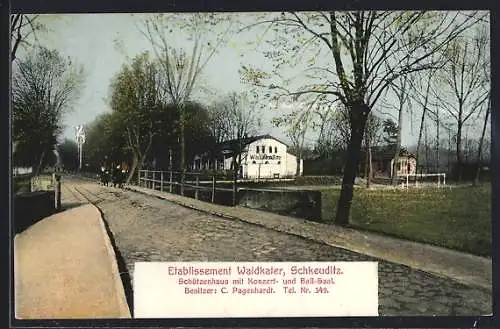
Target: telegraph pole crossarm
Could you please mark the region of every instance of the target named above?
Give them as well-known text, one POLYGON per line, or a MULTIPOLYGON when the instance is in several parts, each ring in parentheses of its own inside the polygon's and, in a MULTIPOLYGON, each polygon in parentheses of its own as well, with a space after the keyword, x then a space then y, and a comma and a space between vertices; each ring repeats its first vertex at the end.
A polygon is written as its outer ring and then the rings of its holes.
POLYGON ((85 142, 85 133, 83 125, 79 125, 75 127, 76 133, 76 140, 78 147, 79 170, 81 173, 82 168, 83 154, 83 145, 85 142))

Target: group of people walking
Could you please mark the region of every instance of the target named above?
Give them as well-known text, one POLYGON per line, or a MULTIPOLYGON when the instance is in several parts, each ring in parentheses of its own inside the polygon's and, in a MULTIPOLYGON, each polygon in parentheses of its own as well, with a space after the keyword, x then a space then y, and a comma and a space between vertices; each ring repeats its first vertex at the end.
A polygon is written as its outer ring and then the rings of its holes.
POLYGON ((116 166, 111 166, 111 168, 104 166, 101 167, 100 180, 101 184, 105 186, 111 186, 118 187, 122 188, 125 182, 127 176, 128 170, 120 165, 114 165, 116 166))

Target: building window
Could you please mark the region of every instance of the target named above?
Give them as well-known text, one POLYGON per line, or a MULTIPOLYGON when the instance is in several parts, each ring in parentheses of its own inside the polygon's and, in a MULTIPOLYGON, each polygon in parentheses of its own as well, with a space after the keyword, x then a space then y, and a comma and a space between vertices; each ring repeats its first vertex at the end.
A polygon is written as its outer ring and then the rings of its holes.
POLYGON ((262 152, 263 153, 265 153, 265 146, 261 146, 262 152))
POLYGON ((269 153, 272 153, 272 146, 269 146, 269 153))
POLYGON ((274 151, 275 149, 275 153, 278 153, 277 148, 275 145, 274 151))
POLYGON ((259 146, 256 146, 256 153, 259 153, 259 146))

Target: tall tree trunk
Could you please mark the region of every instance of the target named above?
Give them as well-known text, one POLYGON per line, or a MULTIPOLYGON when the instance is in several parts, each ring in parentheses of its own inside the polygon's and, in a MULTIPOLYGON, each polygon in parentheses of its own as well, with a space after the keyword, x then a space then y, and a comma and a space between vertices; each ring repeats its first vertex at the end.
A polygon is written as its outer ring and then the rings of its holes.
MULTIPOLYGON (((149 152, 145 152, 140 159, 137 165, 136 172, 139 173, 139 171, 143 169, 145 160, 146 160, 147 154, 149 152)), ((139 181, 137 181, 138 183, 139 185, 139 181)), ((139 179, 139 176, 138 177, 139 179)))
POLYGON ((463 159, 462 158, 462 141, 463 121, 462 123, 460 119, 458 123, 458 124, 456 140, 456 160, 457 180, 458 182, 462 181, 462 163, 463 159))
POLYGON ((369 174, 369 170, 368 165, 369 167, 368 158, 369 156, 367 151, 365 149, 364 170, 363 177, 364 177, 366 181, 367 179, 369 174))
POLYGON ((365 180, 367 180, 369 168, 368 167, 368 153, 367 148, 368 150, 368 144, 366 136, 365 137, 365 157, 364 162, 365 160, 364 167, 364 176, 365 180))
POLYGON ((481 137, 479 142, 477 160, 477 164, 474 182, 474 186, 479 184, 481 168, 481 162, 482 152, 485 134, 489 117, 490 113, 490 98, 488 98, 488 103, 482 132, 481 137))
POLYGON ((126 184, 130 184, 130 182, 138 170, 142 170, 146 158, 152 145, 153 139, 152 122, 148 134, 149 134, 148 139, 148 143, 143 152, 141 149, 141 145, 139 144, 132 146, 132 154, 133 152, 132 165, 129 174, 126 180, 126 184))
POLYGON ((419 154, 422 136, 427 109, 428 99, 430 89, 430 85, 432 74, 430 70, 427 85, 426 93, 423 106, 421 119, 420 124, 419 134, 417 142, 416 153, 416 163, 418 169, 419 163, 419 154))
POLYGON ((39 162, 35 171, 35 176, 39 175, 41 171, 42 168, 45 155, 45 149, 44 149, 41 154, 40 157, 39 162))
MULTIPOLYGON (((125 184, 130 184, 135 174, 139 175, 139 172, 143 169, 145 160, 146 160, 147 155, 147 151, 142 155, 138 155, 133 158, 133 169, 132 171, 132 166, 128 176, 125 184), (135 166, 134 163, 134 159, 135 157, 135 166)), ((138 186, 140 184, 139 180, 139 176, 137 176, 137 182, 138 186)))
POLYGON ((372 167, 371 146, 371 142, 365 133, 365 158, 364 173, 364 177, 366 181, 366 188, 370 187, 372 172, 373 168, 372 167))
POLYGON ((349 141, 346 153, 341 190, 336 210, 335 223, 339 225, 346 226, 349 224, 349 219, 351 206, 353 195, 354 184, 357 173, 360 157, 360 153, 366 122, 370 109, 366 104, 362 103, 354 104, 351 110, 352 115, 351 120, 351 137, 349 141))
POLYGON ((237 186, 237 175, 236 171, 233 171, 233 178, 232 195, 232 205, 235 206, 236 204, 237 186))
POLYGON ((16 55, 17 51, 19 45, 22 40, 21 26, 23 25, 23 21, 24 15, 22 14, 14 14, 16 15, 12 15, 11 22, 11 41, 12 45, 11 56, 11 62, 12 62, 16 59, 16 55), (12 38, 14 35, 15 33, 15 37, 13 41, 12 38))
POLYGON ((465 139, 463 145, 463 157, 465 160, 465 164, 469 165, 469 161, 470 143, 468 137, 468 130, 466 127, 465 134, 465 139))
POLYGON ((132 179, 138 166, 139 162, 139 155, 135 152, 133 152, 131 168, 130 169, 129 174, 126 180, 126 184, 128 185, 132 179))
POLYGON ((371 184, 371 181, 373 176, 373 172, 372 155, 372 151, 371 142, 368 147, 368 157, 369 167, 368 165, 369 170, 367 179, 366 184, 367 182, 367 188, 369 188, 371 184))
POLYGON ((420 164, 420 158, 419 153, 420 155, 420 149, 423 132, 425 122, 426 108, 424 108, 423 111, 420 124, 419 134, 417 142, 416 152, 416 156, 417 168, 420 164))
POLYGON ((424 129, 424 138, 425 156, 425 163, 426 173, 428 172, 429 166, 429 150, 428 133, 428 129, 427 124, 424 129))
POLYGON ((447 169, 448 175, 451 171, 451 159, 452 151, 451 134, 451 129, 448 129, 448 144, 447 161, 447 169))
MULTIPOLYGON (((401 137, 402 133, 403 113, 404 102, 401 96, 399 100, 400 104, 398 116, 397 139, 396 144, 396 148, 394 158, 392 175, 391 180, 391 186, 392 184, 394 186, 398 184, 398 176, 397 169, 399 166, 399 156, 401 149, 401 137)), ((401 92, 403 92, 405 88, 403 88, 401 92)))

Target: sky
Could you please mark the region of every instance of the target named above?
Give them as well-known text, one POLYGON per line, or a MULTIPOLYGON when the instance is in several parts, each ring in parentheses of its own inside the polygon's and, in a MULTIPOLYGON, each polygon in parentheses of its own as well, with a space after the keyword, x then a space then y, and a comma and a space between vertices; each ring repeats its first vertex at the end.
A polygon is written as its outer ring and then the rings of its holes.
MULTIPOLYGON (((86 80, 81 95, 75 104, 73 110, 65 119, 66 128, 64 132, 64 137, 73 138, 74 134, 74 126, 89 123, 100 114, 111 110, 107 101, 110 82, 127 60, 146 50, 152 51, 151 45, 138 29, 141 18, 128 14, 75 14, 71 15, 52 15, 41 18, 49 31, 38 33, 38 39, 43 46, 53 49, 57 49, 62 55, 71 57, 74 62, 84 66, 86 80)), ((220 94, 228 92, 245 90, 246 86, 241 83, 238 71, 242 64, 242 59, 237 51, 227 46, 218 51, 204 71, 204 82, 220 94)), ((262 128, 262 133, 282 134, 279 129, 273 129, 269 123, 262 128)), ((266 124, 276 113, 269 113, 269 120, 262 120, 266 124)), ((248 59, 249 64, 261 56, 248 59)))
MULTIPOLYGON (((58 50, 62 55, 71 57, 72 61, 85 67, 85 82, 80 98, 75 102, 72 112, 65 117, 66 128, 64 132, 65 137, 74 139, 74 126, 89 123, 99 115, 110 110, 107 100, 110 82, 124 64, 132 57, 146 50, 152 51, 151 44, 138 29, 143 16, 135 14, 75 14, 71 15, 41 15, 42 22, 47 26, 47 31, 38 33, 39 42, 45 47, 58 50)), ((246 48, 236 49, 227 44, 212 58, 204 72, 204 83, 218 95, 234 91, 245 91, 250 87, 241 82, 239 70, 242 65, 253 65, 257 67, 267 68, 270 64, 264 57, 260 51, 250 51, 246 48)), ((278 138, 287 140, 281 128, 273 127, 270 123, 271 119, 280 113, 270 108, 262 111, 262 134, 270 133, 278 138)), ((415 143, 418 129, 406 119, 403 124, 402 146, 415 143)), ((239 35, 234 41, 244 43, 244 38, 255 39, 255 34, 248 33, 244 35, 239 35)), ((181 47, 190 43, 179 36, 176 41, 181 47)), ((307 139, 310 144, 314 141, 314 134, 309 134, 307 139)), ((22 50, 19 57, 22 57, 22 50)))

